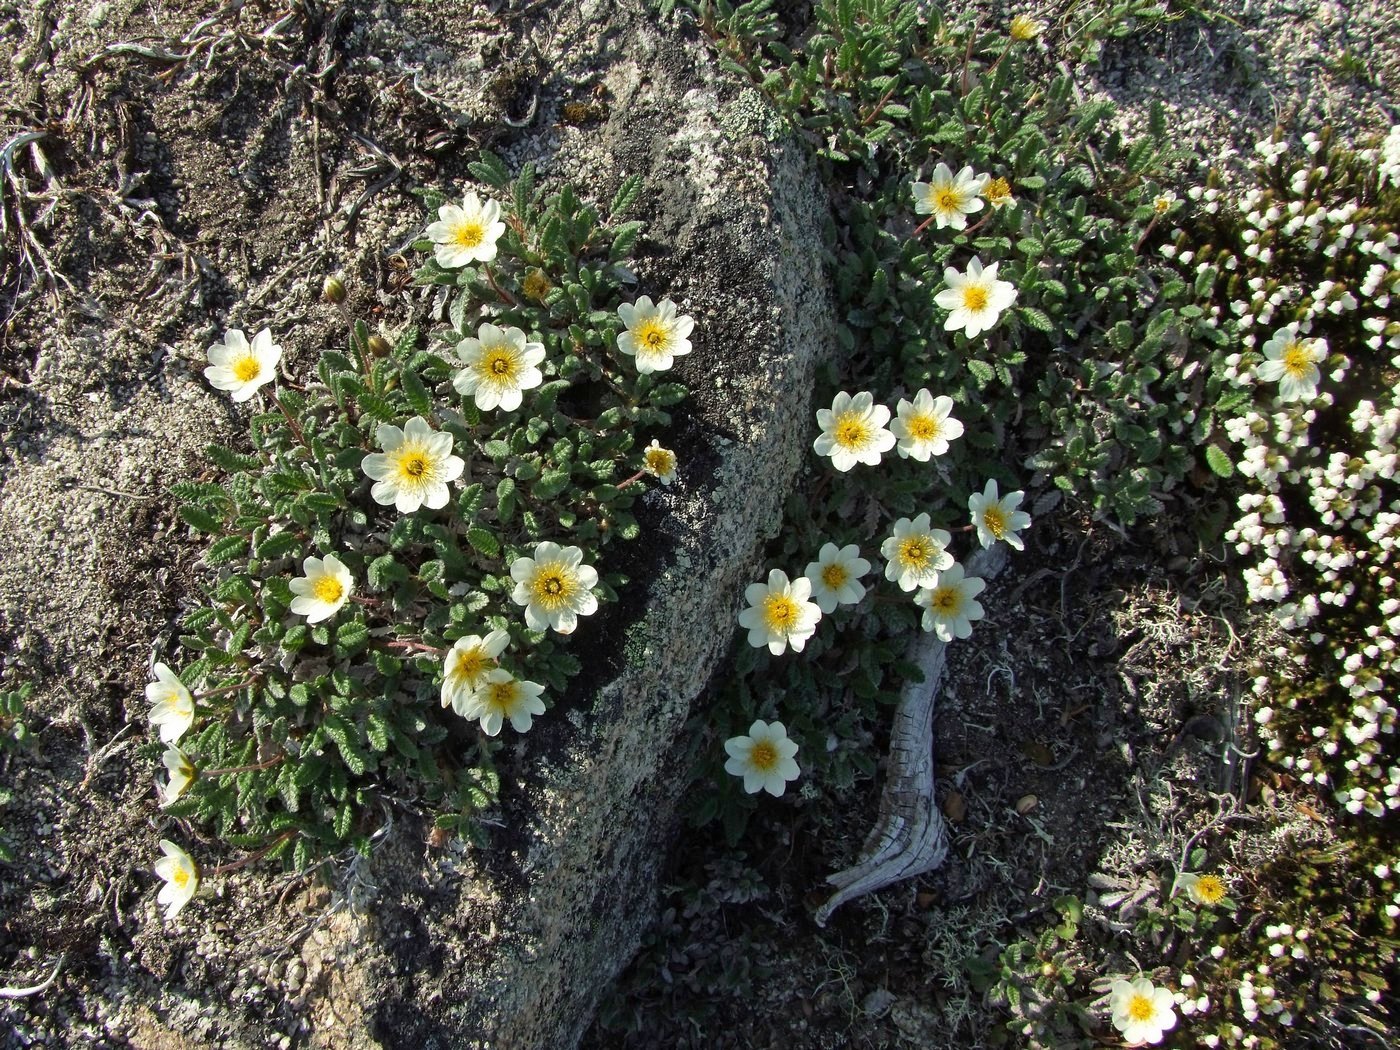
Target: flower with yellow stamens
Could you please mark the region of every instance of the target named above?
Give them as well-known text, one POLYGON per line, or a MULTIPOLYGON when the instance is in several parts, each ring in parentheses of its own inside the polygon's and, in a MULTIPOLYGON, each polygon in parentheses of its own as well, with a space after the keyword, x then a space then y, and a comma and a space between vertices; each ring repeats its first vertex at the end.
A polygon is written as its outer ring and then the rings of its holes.
POLYGON ((664 485, 670 485, 676 478, 677 458, 674 452, 659 445, 659 440, 653 439, 650 444, 643 452, 643 468, 647 474, 654 476, 664 485))
POLYGON ((157 681, 146 684, 145 693, 147 701, 153 705, 149 717, 152 724, 158 728, 161 741, 168 744, 176 743, 193 723, 195 711, 193 698, 189 690, 166 664, 158 662, 153 668, 157 681))
POLYGON ((799 746, 788 737, 784 724, 780 722, 767 723, 757 719, 751 726, 748 734, 729 738, 724 745, 728 758, 725 765, 726 772, 743 778, 745 792, 751 794, 764 790, 776 797, 784 793, 787 782, 797 779, 801 772, 794 759, 799 746))
POLYGON ((985 581, 978 577, 965 575, 965 569, 955 562, 951 567, 937 574, 931 586, 920 588, 913 600, 924 609, 922 624, 924 630, 934 632, 939 639, 945 642, 969 637, 971 633, 971 622, 984 617, 983 607, 974 599, 985 589, 985 581))
POLYGON ((461 714, 469 720, 478 720, 483 732, 493 737, 499 734, 504 721, 508 720, 516 732, 525 733, 532 727, 532 716, 543 714, 546 708, 540 697, 544 688, 536 683, 515 678, 509 671, 498 667, 486 672, 481 685, 465 700, 461 714))
POLYGON ((915 182, 911 185, 916 214, 933 215, 937 228, 951 227, 956 230, 966 229, 968 215, 981 210, 985 204, 980 196, 990 178, 988 174, 974 175, 972 166, 965 166, 955 175, 945 163, 940 162, 936 167, 929 183, 915 182))
POLYGON ((1045 24, 1029 15, 1024 13, 1019 13, 1011 19, 1008 28, 1008 34, 1014 41, 1023 42, 1032 40, 1039 36, 1045 29, 1045 24))
POLYGON ((882 543, 881 554, 887 561, 885 576, 907 592, 931 585, 937 580, 939 572, 952 566, 955 558, 946 550, 951 541, 951 534, 944 530, 930 528, 930 514, 922 513, 913 518, 900 518, 895 522, 893 534, 882 543))
POLYGON ((1024 497, 1024 492, 1019 490, 1009 493, 1004 497, 999 497, 997 482, 993 479, 988 481, 982 493, 973 493, 969 500, 969 509, 979 540, 984 548, 989 548, 998 541, 1004 541, 1010 546, 1018 550, 1024 550, 1024 542, 1017 533, 1031 523, 1030 515, 1016 509, 1024 497))
POLYGON ((934 297, 935 304, 951 312, 944 325, 946 331, 964 329, 969 339, 997 324, 1001 313, 1013 305, 1017 297, 1017 291, 1011 283, 997 279, 999 263, 993 263, 984 268, 979 258, 975 257, 969 262, 967 272, 961 273, 951 267, 946 268, 944 276, 948 287, 934 297))
POLYGON ((852 544, 839 548, 829 541, 820 550, 817 560, 807 565, 805 575, 810 584, 812 596, 823 614, 830 614, 841 604, 858 604, 866 594, 866 588, 860 579, 871 570, 871 563, 860 555, 858 547, 852 544))
POLYGON ((497 256, 497 242, 505 230, 505 224, 499 220, 501 212, 500 205, 490 198, 482 202, 474 191, 466 194, 462 206, 447 204, 438 208, 439 219, 427 227, 427 235, 434 243, 434 257, 439 266, 449 269, 460 268, 472 262, 490 262, 497 256))
POLYGON ((194 896, 199 886, 199 874, 198 867, 186 852, 169 840, 160 840, 160 847, 165 855, 156 861, 155 872, 165 883, 158 895, 157 902, 166 907, 166 918, 172 921, 194 896))
POLYGON ((459 714, 465 714, 467 704, 474 692, 483 685, 489 672, 497 667, 497 660, 508 644, 509 636, 504 630, 493 630, 484 637, 472 635, 457 639, 444 658, 441 703, 444 708, 450 706, 459 714))
POLYGON ((577 546, 561 547, 550 540, 537 544, 533 557, 519 557, 511 564, 510 573, 516 584, 511 599, 525 607, 525 620, 530 629, 540 631, 552 629, 561 634, 570 634, 576 629, 578 616, 593 614, 599 604, 591 589, 599 583, 596 569, 582 563, 583 551, 577 546))
POLYGON ((1004 178, 999 177, 989 181, 982 191, 982 196, 995 211, 1015 202, 1009 182, 1004 178))
POLYGON ((162 809, 175 803, 185 792, 197 777, 196 769, 184 751, 172 743, 161 757, 168 772, 168 782, 158 786, 159 804, 162 809))
POLYGON ((1200 874, 1184 872, 1177 876, 1175 888, 1185 891, 1191 900, 1198 904, 1213 907, 1227 901, 1228 887, 1222 878, 1213 874, 1200 874))
POLYGON ((333 554, 329 554, 323 559, 308 556, 303 563, 303 576, 292 579, 289 584, 293 597, 289 608, 293 614, 306 616, 308 623, 318 623, 331 617, 343 607, 353 593, 354 581, 349 569, 333 554))
POLYGON ((874 466, 879 464, 882 454, 894 447, 896 438, 886 426, 891 416, 888 407, 873 404, 873 395, 869 392, 859 392, 853 396, 843 391, 837 394, 830 409, 819 409, 816 414, 818 424, 823 431, 814 441, 814 449, 818 455, 830 457, 836 471, 848 471, 858 463, 874 466))
POLYGON ((738 623, 749 631, 748 640, 750 645, 756 648, 767 646, 772 655, 781 655, 789 645, 795 652, 800 652, 814 632, 822 613, 818 605, 809 600, 812 590, 810 581, 802 577, 789 581, 785 572, 775 569, 770 572, 768 583, 753 583, 746 588, 745 597, 750 606, 739 614, 738 623))
POLYGON ((448 483, 461 476, 466 462, 452 454, 453 442, 451 433, 433 431, 425 419, 416 415, 408 420, 403 428, 381 423, 375 434, 383 452, 367 455, 362 462, 363 471, 376 482, 371 490, 371 497, 380 505, 393 505, 402 513, 413 513, 423 506, 436 510, 445 506, 449 498, 448 483))
POLYGON ((1326 359, 1328 347, 1325 338, 1300 338, 1296 324, 1290 324, 1279 330, 1261 347, 1266 359, 1256 366, 1255 373, 1260 381, 1279 383, 1279 396, 1284 402, 1309 399, 1316 396, 1321 374, 1318 365, 1326 359))
POLYGON ((1144 977, 1131 982, 1119 978, 1112 983, 1109 1004, 1113 1024, 1122 1034, 1125 1043, 1131 1046, 1160 1043, 1166 1031, 1174 1027, 1177 1019, 1172 1008, 1174 999, 1171 991, 1165 988, 1156 988, 1150 980, 1144 977))
POLYGON ((889 426, 897 440, 897 451, 901 458, 911 458, 923 462, 947 452, 951 441, 961 436, 965 430, 963 424, 951 415, 953 400, 944 394, 935 399, 927 389, 920 389, 912 402, 902 399, 897 403, 897 418, 889 426))
POLYGON ((618 315, 626 330, 617 336, 617 345, 620 352, 635 359, 637 371, 643 375, 671 368, 675 357, 686 355, 693 351, 689 338, 695 325, 692 317, 677 314, 675 304, 668 298, 654 304, 648 296, 642 295, 632 304, 623 304, 618 307, 618 315))
POLYGON ((479 326, 477 336, 465 339, 456 346, 456 354, 464 367, 453 375, 453 386, 461 395, 473 397, 477 408, 484 410, 499 408, 504 411, 513 411, 519 408, 523 399, 522 391, 541 385, 543 377, 538 365, 545 359, 545 349, 542 343, 528 341, 525 333, 517 327, 500 328, 488 322, 479 326))
POLYGON ((215 389, 229 392, 233 401, 242 402, 249 400, 260 386, 276 378, 276 366, 282 355, 282 348, 273 343, 269 328, 258 331, 250 345, 243 331, 233 328, 225 333, 222 342, 211 345, 207 352, 210 364, 204 371, 206 378, 215 389))

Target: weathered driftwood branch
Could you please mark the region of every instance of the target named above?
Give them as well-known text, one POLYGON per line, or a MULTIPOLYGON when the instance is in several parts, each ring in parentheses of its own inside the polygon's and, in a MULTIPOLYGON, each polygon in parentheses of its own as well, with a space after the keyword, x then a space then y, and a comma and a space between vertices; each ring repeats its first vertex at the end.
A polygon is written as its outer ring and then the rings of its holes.
MULTIPOLYGON (((864 843, 861 860, 854 866, 829 876, 826 881, 838 889, 815 913, 815 921, 823 927, 832 913, 843 903, 941 866, 948 850, 946 825, 934 797, 933 729, 935 701, 945 669, 947 645, 928 632, 920 631, 911 642, 907 657, 923 674, 923 682, 907 684, 893 719, 886 783, 882 794, 877 822, 864 843)), ((968 574, 990 579, 1002 570, 1006 560, 1004 545, 998 544, 990 550, 979 551, 968 560, 968 574)))

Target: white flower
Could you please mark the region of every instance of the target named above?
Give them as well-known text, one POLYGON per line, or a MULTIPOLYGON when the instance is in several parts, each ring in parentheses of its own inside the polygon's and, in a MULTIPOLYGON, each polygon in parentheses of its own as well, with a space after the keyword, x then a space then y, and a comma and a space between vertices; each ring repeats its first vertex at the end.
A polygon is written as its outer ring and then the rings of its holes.
POLYGON ((1019 13, 1010 20, 1008 30, 1010 37, 1014 40, 1023 42, 1031 40, 1039 36, 1045 30, 1045 23, 1025 13, 1019 13))
POLYGON ((748 641, 755 649, 767 645, 771 654, 780 656, 790 644, 795 652, 802 651, 821 617, 821 608, 809 600, 812 588, 809 580, 802 578, 789 581, 785 572, 775 569, 770 572, 767 584, 753 583, 746 588, 745 597, 750 607, 741 612, 738 619, 740 625, 749 630, 748 641))
POLYGON ((483 410, 499 408, 505 411, 517 410, 522 402, 522 391, 539 386, 544 378, 537 366, 546 358, 543 343, 529 342, 521 329, 513 327, 502 329, 490 323, 479 325, 477 337, 465 339, 455 347, 458 358, 466 367, 453 374, 453 386, 460 394, 473 396, 477 407, 483 410))
POLYGON ((276 366, 282 355, 282 348, 272 342, 270 330, 264 329, 257 333, 250 346, 243 331, 231 328, 225 334, 222 342, 211 345, 207 352, 210 365, 203 371, 211 385, 219 390, 230 392, 233 402, 243 402, 249 400, 260 386, 276 378, 276 366))
POLYGON ((951 311, 944 325, 946 331, 963 329, 970 339, 995 325, 1001 313, 1016 302, 1017 292, 1011 283, 997 279, 998 263, 993 263, 984 269, 979 257, 973 257, 965 274, 951 267, 946 268, 944 276, 948 287, 934 296, 936 305, 951 311))
POLYGON ((941 395, 935 399, 927 389, 920 389, 912 402, 901 398, 897 405, 897 417, 889 426, 897 440, 897 451, 901 458, 912 458, 923 463, 948 451, 950 441, 961 436, 964 431, 963 423, 951 416, 953 404, 951 397, 941 395))
POLYGON ((969 637, 971 633, 971 621, 982 619, 984 615, 983 607, 974 598, 985 589, 985 581, 977 576, 966 577, 964 567, 956 563, 949 568, 937 574, 933 585, 919 589, 914 598, 914 602, 925 609, 922 619, 922 629, 934 632, 939 639, 945 642, 969 637))
POLYGON ((1222 878, 1216 875, 1182 872, 1177 876, 1174 889, 1184 890, 1194 903, 1214 906, 1226 901, 1228 894, 1228 886, 1222 878))
POLYGON ((151 723, 159 728, 161 741, 170 744, 177 742, 194 722, 194 701, 189 691, 165 663, 155 663, 154 670, 157 681, 147 684, 145 690, 146 699, 153 705, 149 716, 151 723))
POLYGON ((849 471, 857 462, 872 466, 879 464, 883 453, 895 447, 895 435, 885 428, 891 416, 888 407, 873 404, 873 394, 864 391, 851 395, 843 391, 837 394, 830 409, 819 409, 815 415, 823 433, 815 439, 814 448, 818 455, 831 457, 833 468, 839 471, 849 471))
POLYGON ((1315 398, 1321 376, 1318 364, 1326 360, 1327 346, 1325 339, 1300 339, 1293 324, 1278 331, 1262 347, 1266 360, 1256 365, 1255 374, 1262 382, 1279 382, 1279 397, 1286 402, 1315 398))
POLYGON ((160 807, 164 808, 170 806, 180 798, 197 776, 197 771, 185 753, 177 745, 171 744, 162 756, 169 775, 168 783, 158 786, 160 807))
POLYGON ((788 781, 794 780, 801 774, 795 759, 799 746, 789 738, 782 722, 767 723, 757 719, 750 727, 748 735, 729 738, 724 746, 729 757, 725 765, 726 772, 743 778, 745 793, 754 794, 761 789, 776 797, 783 794, 788 781))
POLYGON ((1010 546, 1018 550, 1024 550, 1024 543, 1018 534, 1020 530, 1030 525, 1031 519, 1027 513, 1016 509, 1024 497, 1024 492, 1019 490, 1010 493, 999 499, 997 482, 993 479, 987 482, 983 492, 972 494, 969 500, 969 508, 979 540, 984 548, 989 548, 999 540, 1004 540, 1010 546))
POLYGON ((451 454, 454 443, 451 434, 435 432, 422 417, 416 416, 408 420, 403 429, 387 424, 378 426, 376 437, 384 452, 367 455, 362 463, 364 471, 375 483, 371 491, 372 498, 381 505, 394 505, 402 513, 411 513, 423 506, 433 509, 443 508, 449 500, 448 483, 460 477, 465 466, 464 460, 451 454))
POLYGON ((1122 1033, 1124 1041, 1131 1046, 1160 1043, 1165 1032, 1175 1026, 1176 1018, 1172 1006, 1174 997, 1168 989, 1155 987, 1148 978, 1140 978, 1131 982, 1119 979, 1111 983, 1110 1002, 1113 1025, 1122 1033))
POLYGON ((199 884, 199 871, 191 857, 174 843, 163 839, 159 844, 165 855, 156 861, 154 871, 165 883, 158 895, 158 903, 166 907, 166 918, 172 921, 194 896, 199 884))
POLYGON ((505 631, 494 630, 484 637, 472 635, 457 639, 444 658, 441 703, 444 708, 450 706, 459 714, 464 714, 470 697, 485 683, 487 674, 497 666, 497 659, 508 645, 509 637, 505 631))
POLYGON ((999 177, 987 182, 982 191, 982 196, 994 211, 1015 203, 1010 184, 1007 179, 999 177))
POLYGON ((991 176, 984 174, 975 176, 971 166, 965 166, 955 176, 945 163, 939 162, 929 183, 916 182, 911 185, 917 214, 933 214, 938 229, 951 226, 955 230, 966 229, 967 215, 982 210, 984 204, 980 194, 991 176))
POLYGON ((351 573, 335 554, 329 554, 323 559, 308 556, 303 563, 303 576, 291 579, 289 586, 294 596, 289 608, 293 614, 306 616, 308 623, 318 623, 331 617, 346 603, 355 588, 351 573))
POLYGON ((533 715, 544 714, 545 706, 540 697, 544 687, 533 682, 517 679, 503 668, 498 667, 486 672, 480 686, 467 697, 460 713, 469 720, 479 720, 482 731, 489 736, 498 736, 504 720, 508 719, 516 732, 525 733, 531 728, 533 715))
POLYGON ((673 358, 691 353, 692 345, 688 338, 693 330, 694 322, 689 316, 676 314, 676 305, 668 298, 654 305, 649 296, 639 296, 634 304, 623 304, 618 307, 618 315, 627 330, 617 336, 618 351, 635 358, 638 372, 643 375, 672 368, 673 358))
POLYGON ((922 513, 913 519, 901 518, 896 521, 893 534, 882 543, 881 553, 887 560, 885 576, 906 591, 913 591, 922 586, 930 586, 936 581, 938 573, 954 565, 954 557, 946 550, 952 536, 945 530, 930 528, 930 515, 922 513))
POLYGON ((674 481, 676 476, 677 460, 676 454, 670 450, 660 446, 658 439, 653 439, 650 444, 643 452, 643 468, 645 472, 658 478, 661 483, 668 486, 674 481))
POLYGON ((1173 206, 1177 200, 1177 196, 1174 191, 1166 190, 1153 199, 1152 205, 1153 211, 1158 215, 1165 215, 1173 206))
POLYGON ((434 243, 434 257, 439 266, 450 269, 462 267, 474 261, 488 262, 496 258, 498 240, 505 230, 505 225, 499 219, 501 212, 500 205, 492 199, 481 202, 474 191, 465 195, 462 207, 451 204, 441 206, 438 211, 439 219, 427 227, 427 235, 434 243))
POLYGON ((824 615, 831 613, 841 604, 857 604, 864 596, 867 588, 859 581, 871 568, 871 563, 860 556, 858 546, 851 544, 838 549, 834 543, 828 542, 821 549, 817 560, 806 565, 805 576, 811 585, 811 595, 824 615))
POLYGON ((599 604, 591 590, 599 580, 595 569, 582 563, 583 551, 577 546, 562 547, 549 540, 538 544, 533 557, 520 557, 513 562, 510 569, 512 578, 517 582, 511 598, 525 607, 526 624, 533 630, 544 631, 551 628, 560 634, 570 634, 576 629, 578 616, 593 614, 599 604))

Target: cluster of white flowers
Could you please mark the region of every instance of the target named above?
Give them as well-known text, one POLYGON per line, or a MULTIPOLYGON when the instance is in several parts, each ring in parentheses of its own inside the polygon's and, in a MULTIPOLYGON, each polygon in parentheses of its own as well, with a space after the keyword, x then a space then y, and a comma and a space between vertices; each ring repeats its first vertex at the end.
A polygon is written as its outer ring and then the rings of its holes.
MULTIPOLYGON (((1257 720, 1273 753, 1307 783, 1330 783, 1323 760, 1340 756, 1349 775, 1346 783, 1331 785, 1338 802, 1354 813, 1400 809, 1400 762, 1387 756, 1383 740, 1396 734, 1400 713, 1387 697, 1400 670, 1395 641, 1400 629, 1396 544, 1400 541, 1400 492, 1395 479, 1400 460, 1400 409, 1389 392, 1381 404, 1361 400, 1350 408, 1351 448, 1334 434, 1313 436, 1319 406, 1332 406, 1358 347, 1329 347, 1314 331, 1322 322, 1352 315, 1371 354, 1400 350, 1400 327, 1388 318, 1392 295, 1400 291, 1400 236, 1359 219, 1356 200, 1330 208, 1311 194, 1327 172, 1313 162, 1322 141, 1311 134, 1303 139, 1304 158, 1287 178, 1299 199, 1275 203, 1253 189, 1232 202, 1246 223, 1244 254, 1267 263, 1281 246, 1329 257, 1343 251, 1373 258, 1358 288, 1324 280, 1313 288, 1257 276, 1247 283, 1252 297, 1230 304, 1244 346, 1261 348, 1228 358, 1226 375, 1241 385, 1279 384, 1272 404, 1226 422, 1226 433, 1236 449, 1236 468, 1251 486, 1238 502, 1239 516, 1224 536, 1240 553, 1257 559, 1242 572, 1251 602, 1272 603, 1277 623, 1331 653, 1342 669, 1337 682, 1353 699, 1350 717, 1342 726, 1312 726, 1312 746, 1299 755, 1278 734, 1267 679, 1256 679, 1257 720), (1318 620, 1324 612, 1351 604, 1360 590, 1379 598, 1361 644, 1341 643, 1318 620), (1288 514, 1307 505, 1322 528, 1296 527, 1288 514)), ((1263 163, 1288 168, 1288 144, 1282 141, 1258 144, 1263 163)), ((1400 352, 1390 362, 1400 368, 1400 352)))
POLYGON ((1380 179, 1394 186, 1400 186, 1400 124, 1391 128, 1381 147, 1377 160, 1380 179))
POLYGON ((814 449, 818 455, 830 458, 835 469, 844 472, 859 464, 874 466, 879 464, 884 453, 896 448, 899 457, 924 462, 948 452, 949 442, 963 435, 964 425, 952 415, 953 401, 947 396, 934 397, 927 389, 920 389, 912 401, 902 398, 898 402, 894 421, 888 408, 874 403, 873 394, 865 390, 852 395, 844 391, 837 394, 830 409, 817 410, 817 422, 822 432, 815 440, 814 449))

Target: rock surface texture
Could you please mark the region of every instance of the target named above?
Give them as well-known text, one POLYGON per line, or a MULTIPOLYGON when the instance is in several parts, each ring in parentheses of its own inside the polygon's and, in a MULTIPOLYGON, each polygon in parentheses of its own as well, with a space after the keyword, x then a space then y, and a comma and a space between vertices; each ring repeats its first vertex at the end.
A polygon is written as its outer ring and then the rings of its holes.
POLYGON ((0 972, 16 986, 64 953, 64 972, 49 994, 0 1005, 18 1040, 97 1036, 142 1046, 555 1047, 577 1042, 610 978, 630 959, 645 923, 690 756, 677 753, 677 733, 733 636, 739 600, 810 439, 810 388, 830 330, 819 242, 826 206, 798 148, 781 142, 759 97, 710 67, 700 46, 655 23, 636 1, 460 19, 436 6, 308 5, 263 20, 251 10, 210 19, 112 3, 81 16, 43 3, 8 27, 20 54, 10 91, 35 125, 67 118, 20 167, 37 202, 56 206, 37 234, 66 278, 47 296, 41 274, 5 273, 20 308, 6 324, 0 366, 11 378, 0 397, 0 655, 7 678, 37 683, 28 711, 39 745, 5 770, 17 799, 0 813, 21 858, 0 871, 0 972), (204 570, 165 489, 202 471, 202 446, 243 432, 244 414, 203 383, 204 348, 228 327, 274 328, 292 380, 309 378, 319 349, 341 339, 337 320, 314 300, 325 271, 346 270, 356 312, 374 311, 390 329, 422 318, 431 303, 392 284, 385 259, 422 229, 422 208, 405 190, 418 183, 460 193, 467 163, 487 143, 515 166, 532 159, 546 180, 573 180, 604 201, 626 175, 642 175, 649 243, 637 291, 672 297, 697 320, 696 350, 676 373, 693 391, 670 444, 681 453, 681 482, 649 496, 622 603, 574 643, 589 672, 503 763, 504 802, 489 850, 431 849, 410 805, 388 813, 371 858, 339 865, 333 894, 257 868, 219 879, 172 924, 161 918, 150 868, 160 836, 184 837, 203 858, 219 856, 200 828, 175 829, 156 807, 142 687, 151 658, 169 659, 175 617, 204 570), (564 103, 599 98, 582 124, 565 120, 564 103))

